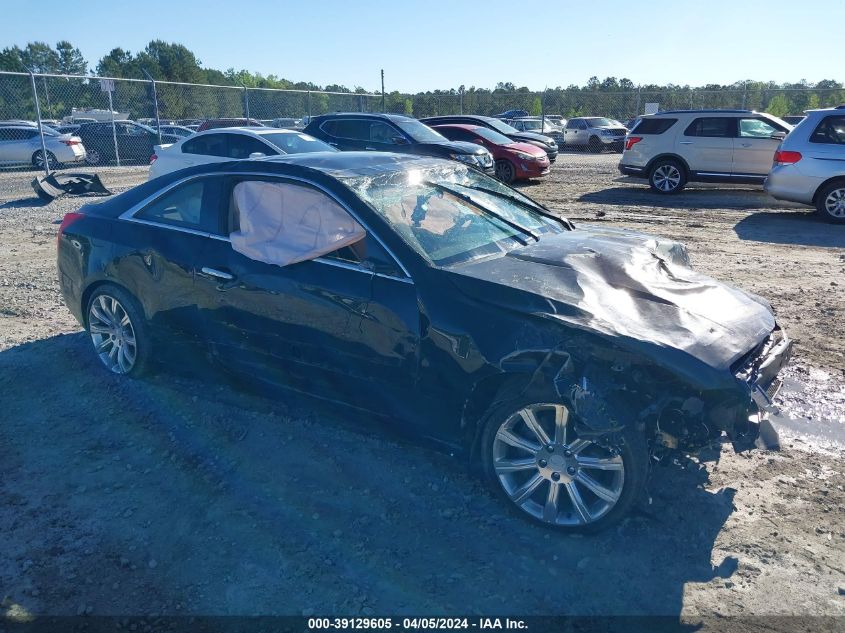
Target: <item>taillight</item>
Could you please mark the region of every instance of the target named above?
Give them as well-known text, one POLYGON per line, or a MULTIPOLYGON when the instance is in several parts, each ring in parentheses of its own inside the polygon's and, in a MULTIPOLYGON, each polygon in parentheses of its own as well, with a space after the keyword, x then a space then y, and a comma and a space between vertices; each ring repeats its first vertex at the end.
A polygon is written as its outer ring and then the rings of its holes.
POLYGON ((64 144, 68 146, 78 145, 82 144, 80 140, 71 139, 69 140, 62 140, 61 142, 64 144))
POLYGON ((802 157, 802 153, 795 151, 789 151, 777 150, 774 155, 774 163, 778 165, 785 165, 797 163, 802 157))
POLYGON ((153 164, 157 159, 158 157, 155 153, 153 154, 152 154, 149 160, 149 164, 153 164))
POLYGON ((67 228, 69 227, 75 222, 83 218, 85 214, 81 213, 72 212, 65 214, 63 219, 59 228, 57 236, 57 245, 61 238, 61 237, 67 228))
POLYGON ((643 140, 643 137, 632 136, 628 136, 625 141, 625 150, 629 150, 637 143, 643 140))

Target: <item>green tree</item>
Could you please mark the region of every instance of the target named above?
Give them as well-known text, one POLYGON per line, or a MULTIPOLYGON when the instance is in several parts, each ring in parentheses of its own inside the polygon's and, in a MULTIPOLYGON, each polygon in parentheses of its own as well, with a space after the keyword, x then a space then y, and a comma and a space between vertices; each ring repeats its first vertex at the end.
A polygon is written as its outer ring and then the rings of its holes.
POLYGON ((60 74, 81 75, 87 74, 87 64, 80 50, 72 45, 69 41, 64 40, 57 42, 56 51, 58 58, 58 71, 60 74))
POLYGON ((782 94, 778 94, 771 99, 766 107, 766 111, 776 117, 782 117, 790 114, 790 105, 786 97, 782 94))
POLYGON ((530 114, 533 116, 541 116, 543 106, 540 97, 535 97, 531 103, 530 114))

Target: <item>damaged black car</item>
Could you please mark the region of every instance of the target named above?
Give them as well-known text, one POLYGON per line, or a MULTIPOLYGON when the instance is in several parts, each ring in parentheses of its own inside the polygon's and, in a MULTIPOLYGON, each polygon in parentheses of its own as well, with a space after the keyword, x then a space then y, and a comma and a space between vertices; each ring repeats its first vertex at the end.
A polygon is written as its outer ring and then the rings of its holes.
POLYGON ((574 225, 527 197, 476 170, 451 161, 394 154, 349 152, 287 156, 202 166, 169 174, 65 217, 58 238, 59 280, 66 304, 85 329, 103 366, 116 373, 136 377, 150 369, 175 336, 193 340, 214 360, 256 382, 302 391, 366 411, 399 431, 477 463, 487 482, 518 514, 566 530, 592 531, 614 524, 630 510, 643 491, 651 456, 671 451, 694 452, 727 437, 738 449, 753 446, 763 428, 768 446, 777 440, 765 418, 791 345, 766 301, 692 270, 685 248, 676 242, 622 230, 574 225))

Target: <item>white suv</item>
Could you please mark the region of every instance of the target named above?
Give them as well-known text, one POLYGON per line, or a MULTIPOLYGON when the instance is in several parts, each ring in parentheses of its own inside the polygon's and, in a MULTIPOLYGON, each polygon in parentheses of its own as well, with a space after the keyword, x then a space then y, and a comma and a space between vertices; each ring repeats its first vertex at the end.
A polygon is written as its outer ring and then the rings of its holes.
POLYGON ((619 169, 622 174, 648 179, 653 191, 666 194, 678 193, 689 181, 745 183, 762 184, 770 169, 774 154, 779 144, 792 128, 788 123, 768 114, 745 110, 677 110, 642 116, 626 138, 619 169))

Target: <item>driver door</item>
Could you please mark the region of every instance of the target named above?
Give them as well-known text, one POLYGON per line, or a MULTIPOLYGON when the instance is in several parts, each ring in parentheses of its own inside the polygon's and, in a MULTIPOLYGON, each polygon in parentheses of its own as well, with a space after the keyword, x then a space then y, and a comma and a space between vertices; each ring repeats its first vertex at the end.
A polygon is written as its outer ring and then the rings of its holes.
MULTIPOLYGON (((395 263, 369 232, 361 241, 324 255, 284 266, 255 260, 235 250, 229 239, 209 240, 202 254, 197 279, 204 330, 216 353, 227 365, 266 381, 280 383, 330 399, 353 401, 366 408, 386 392, 411 395, 416 375, 416 357, 419 339, 418 309, 413 284, 397 280, 388 272, 395 263)), ((267 177, 231 177, 225 182, 221 218, 225 236, 240 229, 240 211, 233 189, 240 182, 268 181, 284 187, 312 187, 303 183, 267 177)), ((329 204, 340 205, 335 198, 321 190, 329 204)))
POLYGON ((767 175, 772 166, 774 154, 782 139, 778 138, 771 138, 774 133, 787 131, 776 128, 769 122, 761 118, 748 117, 738 119, 738 133, 734 141, 732 174, 737 175, 767 175))

